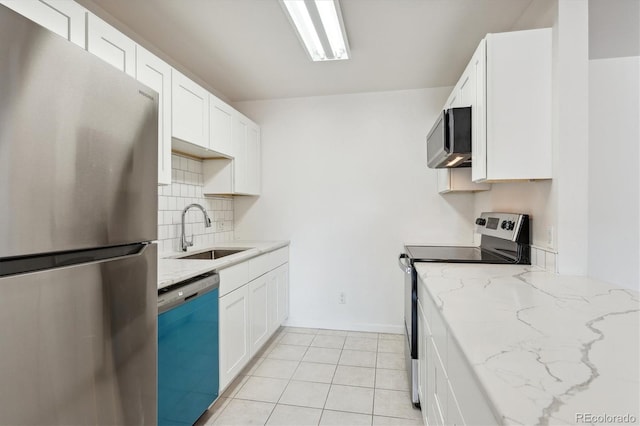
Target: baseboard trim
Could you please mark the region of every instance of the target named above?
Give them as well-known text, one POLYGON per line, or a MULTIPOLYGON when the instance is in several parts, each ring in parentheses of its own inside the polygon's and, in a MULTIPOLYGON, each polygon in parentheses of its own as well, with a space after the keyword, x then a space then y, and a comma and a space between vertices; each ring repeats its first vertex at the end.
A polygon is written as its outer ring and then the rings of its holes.
POLYGON ((400 334, 404 333, 404 325, 377 324, 373 323, 336 322, 332 321, 319 321, 299 319, 290 317, 284 322, 283 326, 294 327, 315 328, 320 329, 356 331, 400 334))

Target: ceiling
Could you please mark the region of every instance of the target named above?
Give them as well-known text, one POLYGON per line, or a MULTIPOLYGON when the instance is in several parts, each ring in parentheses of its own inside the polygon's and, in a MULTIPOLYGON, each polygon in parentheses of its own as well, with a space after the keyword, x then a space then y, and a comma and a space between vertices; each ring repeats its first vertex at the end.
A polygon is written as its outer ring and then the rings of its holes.
POLYGON ((341 0, 342 11, 352 56, 348 61, 312 62, 308 57, 277 0, 79 0, 90 9, 101 8, 156 48, 232 102, 238 101, 449 86, 455 83, 480 40, 486 33, 508 31, 535 0, 341 0))

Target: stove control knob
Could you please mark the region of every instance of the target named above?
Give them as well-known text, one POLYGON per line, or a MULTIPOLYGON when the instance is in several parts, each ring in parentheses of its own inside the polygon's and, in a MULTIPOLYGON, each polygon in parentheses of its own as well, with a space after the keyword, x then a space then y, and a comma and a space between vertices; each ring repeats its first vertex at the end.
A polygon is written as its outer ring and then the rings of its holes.
POLYGON ((507 229, 509 230, 513 230, 515 225, 515 222, 511 221, 509 221, 508 224, 507 229))
POLYGON ((486 219, 482 218, 477 218, 475 222, 476 225, 483 226, 486 224, 486 219))
POLYGON ((503 222, 502 220, 501 227, 504 231, 505 230, 508 228, 508 223, 505 219, 503 222))

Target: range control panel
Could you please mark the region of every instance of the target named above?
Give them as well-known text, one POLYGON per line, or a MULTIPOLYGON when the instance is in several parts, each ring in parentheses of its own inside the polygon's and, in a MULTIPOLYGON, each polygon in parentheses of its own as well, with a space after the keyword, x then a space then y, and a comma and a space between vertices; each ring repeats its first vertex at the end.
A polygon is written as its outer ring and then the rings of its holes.
POLYGON ((499 238, 511 241, 517 241, 521 231, 528 231, 528 215, 512 213, 488 212, 484 212, 475 220, 476 228, 476 232, 481 234, 499 238))

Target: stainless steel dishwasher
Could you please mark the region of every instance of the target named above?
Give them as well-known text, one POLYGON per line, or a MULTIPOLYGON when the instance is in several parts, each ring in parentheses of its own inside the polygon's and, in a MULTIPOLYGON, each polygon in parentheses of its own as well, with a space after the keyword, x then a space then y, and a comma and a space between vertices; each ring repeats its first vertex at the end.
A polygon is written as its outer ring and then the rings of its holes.
POLYGON ((219 276, 215 271, 190 279, 158 291, 158 425, 192 425, 217 398, 219 390, 219 323, 218 316, 219 276))

